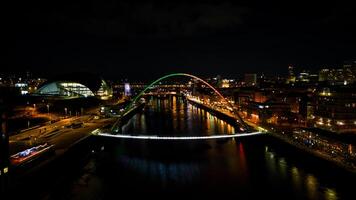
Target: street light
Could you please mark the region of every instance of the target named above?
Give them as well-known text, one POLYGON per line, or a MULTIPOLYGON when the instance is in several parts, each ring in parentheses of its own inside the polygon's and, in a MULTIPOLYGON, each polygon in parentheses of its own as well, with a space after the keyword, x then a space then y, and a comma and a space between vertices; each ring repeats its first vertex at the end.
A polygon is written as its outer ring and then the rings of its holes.
POLYGON ((48 115, 50 118, 51 121, 51 117, 49 113, 49 106, 50 108, 49 104, 45 105, 47 106, 48 114, 48 115))
POLYGON ((33 104, 33 110, 32 114, 33 116, 36 110, 36 104, 33 104))

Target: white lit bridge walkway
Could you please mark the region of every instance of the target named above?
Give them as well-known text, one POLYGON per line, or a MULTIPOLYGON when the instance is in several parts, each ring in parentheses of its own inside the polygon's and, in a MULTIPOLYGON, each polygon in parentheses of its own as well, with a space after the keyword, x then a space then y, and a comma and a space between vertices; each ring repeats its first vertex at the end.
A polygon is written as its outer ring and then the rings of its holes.
POLYGON ((254 132, 238 133, 234 134, 216 135, 196 136, 167 136, 147 135, 137 135, 119 134, 115 134, 102 132, 101 133, 99 129, 96 130, 91 133, 94 135, 105 137, 114 138, 128 139, 145 140, 206 140, 221 139, 234 138, 250 136, 259 135, 264 133, 259 131, 254 132))

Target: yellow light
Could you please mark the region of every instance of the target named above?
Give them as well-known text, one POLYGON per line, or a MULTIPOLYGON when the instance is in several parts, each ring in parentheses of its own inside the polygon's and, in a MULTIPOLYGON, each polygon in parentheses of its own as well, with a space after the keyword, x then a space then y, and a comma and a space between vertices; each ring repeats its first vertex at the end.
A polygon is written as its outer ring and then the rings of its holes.
POLYGON ((324 91, 320 93, 320 96, 331 96, 331 93, 330 92, 326 92, 324 91))
POLYGON ((3 170, 4 174, 8 173, 8 167, 5 167, 3 170))
POLYGON ((316 122, 317 124, 321 125, 325 124, 321 121, 316 122))
POLYGON ((330 190, 329 188, 325 190, 325 199, 330 200, 334 200, 338 199, 337 195, 335 190, 331 189, 330 190))

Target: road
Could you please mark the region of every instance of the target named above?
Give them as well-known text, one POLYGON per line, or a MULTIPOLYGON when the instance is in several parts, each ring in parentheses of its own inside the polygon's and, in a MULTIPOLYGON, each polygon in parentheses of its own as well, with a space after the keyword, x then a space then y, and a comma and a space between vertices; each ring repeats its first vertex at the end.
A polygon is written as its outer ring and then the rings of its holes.
POLYGON ((75 117, 62 120, 55 123, 44 126, 30 130, 14 136, 10 136, 10 154, 14 154, 18 152, 36 145, 46 143, 53 144, 56 151, 63 151, 71 145, 77 141, 91 134, 92 131, 98 128, 114 123, 117 119, 113 118, 95 119, 88 115, 80 117, 75 117), (83 127, 73 128, 68 125, 75 121, 83 122, 83 127))
POLYGON ((30 129, 21 133, 16 135, 10 136, 9 140, 10 144, 11 142, 15 142, 20 140, 24 140, 28 139, 32 137, 40 137, 54 130, 70 124, 73 121, 79 119, 79 120, 82 118, 78 117, 72 117, 70 118, 64 119, 54 123, 34 128, 35 129, 30 129))

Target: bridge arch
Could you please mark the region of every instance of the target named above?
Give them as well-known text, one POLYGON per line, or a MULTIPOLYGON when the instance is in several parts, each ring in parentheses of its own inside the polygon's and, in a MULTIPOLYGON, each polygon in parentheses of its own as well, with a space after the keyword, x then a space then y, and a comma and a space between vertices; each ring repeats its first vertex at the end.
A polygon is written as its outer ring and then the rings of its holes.
POLYGON ((233 110, 233 113, 237 116, 239 121, 244 127, 244 128, 248 129, 248 127, 242 119, 238 113, 238 112, 233 109, 235 107, 218 91, 218 90, 210 84, 201 78, 198 77, 190 74, 184 73, 173 73, 161 77, 152 82, 147 86, 137 95, 134 98, 130 103, 125 109, 126 110, 130 109, 135 102, 148 90, 153 86, 159 82, 165 79, 167 79, 171 77, 182 76, 189 77, 199 81, 203 83, 215 92, 219 97, 223 99, 225 103, 230 106, 233 110))

